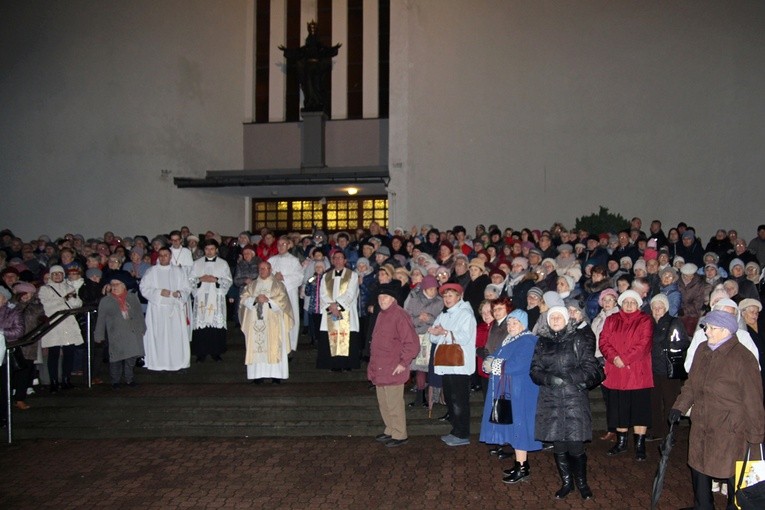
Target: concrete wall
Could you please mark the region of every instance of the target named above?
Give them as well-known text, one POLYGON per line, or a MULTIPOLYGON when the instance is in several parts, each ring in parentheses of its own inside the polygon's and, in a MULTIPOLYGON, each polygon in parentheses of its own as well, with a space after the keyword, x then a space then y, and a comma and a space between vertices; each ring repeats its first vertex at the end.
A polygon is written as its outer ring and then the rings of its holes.
MULTIPOLYGON (((358 120, 330 120, 325 123, 325 161, 327 166, 337 167, 386 165, 388 158, 388 119, 360 119, 358 120)), ((244 170, 299 169, 301 164, 301 123, 244 124, 244 170)))
POLYGON ((242 168, 246 0, 130 0, 41 0, 33 2, 3 2, 0 6, 0 167, 1 178, 0 223, 26 239, 44 233, 57 236, 69 231, 98 236, 109 228, 123 235, 164 232, 186 223, 194 230, 210 229, 238 233, 245 221, 245 199, 207 192, 175 189, 172 176, 203 176, 207 170, 242 168))
POLYGON ((762 204, 765 127, 765 2, 756 1, 721 2, 709 0, 663 1, 417 0, 391 2, 391 116, 392 224, 434 223, 442 227, 496 222, 504 226, 547 226, 558 220, 572 227, 575 217, 597 211, 601 204, 628 217, 661 218, 667 226, 685 219, 707 238, 719 227, 738 228, 741 235, 750 240, 758 224, 765 222, 762 204))

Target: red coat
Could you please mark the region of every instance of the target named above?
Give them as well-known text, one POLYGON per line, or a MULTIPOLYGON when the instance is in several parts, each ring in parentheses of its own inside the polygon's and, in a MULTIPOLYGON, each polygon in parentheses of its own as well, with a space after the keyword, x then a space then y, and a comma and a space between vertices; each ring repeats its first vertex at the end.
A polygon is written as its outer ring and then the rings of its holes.
POLYGON ((272 256, 278 254, 277 242, 275 241, 269 246, 265 244, 265 243, 262 239, 256 247, 256 254, 261 260, 266 261, 272 256))
POLYGON ((607 318, 599 339, 599 347, 606 361, 605 368, 606 379, 603 383, 604 387, 616 390, 631 390, 649 388, 653 387, 652 360, 651 356, 653 332, 653 321, 649 315, 639 311, 628 314, 621 310, 607 318), (613 361, 618 355, 626 366, 619 369, 614 365, 613 361))
MULTIPOLYGON (((485 347, 488 340, 489 333, 492 323, 487 323, 480 321, 477 326, 476 337, 476 348, 479 349, 485 347)), ((484 378, 488 378, 489 376, 483 369, 482 365, 484 360, 481 356, 477 356, 476 366, 479 375, 484 378)))
POLYGON ((409 366, 420 351, 420 344, 419 337, 414 328, 412 320, 408 313, 395 302, 386 310, 380 310, 376 319, 370 346, 370 359, 367 372, 368 378, 375 386, 384 386, 403 385, 408 381, 410 374, 409 366), (393 371, 399 363, 406 369, 399 374, 393 376, 393 371))

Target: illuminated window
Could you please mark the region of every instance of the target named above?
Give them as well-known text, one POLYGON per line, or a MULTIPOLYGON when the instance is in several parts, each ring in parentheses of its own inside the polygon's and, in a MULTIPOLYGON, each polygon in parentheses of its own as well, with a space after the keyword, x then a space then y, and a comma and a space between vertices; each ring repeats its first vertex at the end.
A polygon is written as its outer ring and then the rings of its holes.
POLYGON ((326 203, 322 204, 319 200, 309 200, 301 199, 289 200, 253 201, 253 230, 258 231, 264 227, 281 232, 293 232, 310 233, 316 228, 331 232, 343 230, 348 231, 368 227, 372 220, 387 228, 388 222, 388 201, 386 197, 364 197, 349 199, 345 197, 341 199, 326 199, 326 203))

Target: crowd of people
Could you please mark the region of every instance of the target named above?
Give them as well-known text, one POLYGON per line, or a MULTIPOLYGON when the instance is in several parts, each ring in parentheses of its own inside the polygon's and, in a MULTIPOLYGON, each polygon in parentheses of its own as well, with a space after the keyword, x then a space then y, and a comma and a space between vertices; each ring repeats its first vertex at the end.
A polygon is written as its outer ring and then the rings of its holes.
MULTIPOLYGON (((237 323, 245 334, 247 379, 277 383, 289 377, 289 358, 302 328, 317 351, 317 368, 337 371, 358 369, 366 362, 369 379, 376 387, 385 429, 376 439, 390 448, 407 443, 403 386, 411 380, 416 396, 410 407, 445 403, 451 431, 441 438, 448 447, 470 444, 470 392, 482 392, 485 400, 480 437, 498 458, 515 457, 514 466, 503 473, 503 481, 512 485, 530 476, 528 453, 550 447, 562 482, 554 497, 564 498, 576 487, 585 500, 593 496, 588 484, 585 444, 593 438, 588 392, 599 385, 606 406, 608 429, 600 439, 614 442, 607 455, 627 453, 631 428, 636 461, 647 459, 646 442, 667 435, 671 423, 692 411, 690 462, 697 508, 710 508, 713 480, 721 480, 732 498, 733 459, 742 457, 747 442, 762 443, 765 430, 763 379, 759 364, 765 345, 761 307, 765 291, 765 224, 748 244, 735 230, 719 230, 705 244, 685 222, 665 231, 657 219, 644 231, 641 219, 633 217, 629 227, 617 232, 568 231, 559 223, 545 231, 477 226, 471 236, 462 225, 445 231, 430 226, 389 230, 375 222, 354 232, 277 235, 269 230, 224 238, 211 231, 197 237, 186 227, 149 239, 145 236, 119 237, 108 231, 98 240, 76 235, 23 241, 8 230, 0 231, 0 329, 11 344, 56 312, 85 305, 98 308, 93 340, 106 343, 112 386, 135 385, 133 367, 142 360, 151 371, 187 369, 193 355, 198 362, 223 359, 228 324, 237 323), (512 404, 511 424, 498 409, 508 399, 512 404), (459 345, 461 362, 450 356, 459 345)), ((36 343, 14 351, 14 403, 23 410, 35 376, 47 380, 51 392, 72 387, 72 372, 83 369, 79 354, 87 326, 75 316, 36 343)))

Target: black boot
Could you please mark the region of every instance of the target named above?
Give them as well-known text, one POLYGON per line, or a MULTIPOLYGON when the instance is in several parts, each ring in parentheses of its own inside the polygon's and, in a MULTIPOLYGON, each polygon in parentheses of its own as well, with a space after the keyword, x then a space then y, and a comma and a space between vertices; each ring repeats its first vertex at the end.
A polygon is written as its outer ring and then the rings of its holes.
POLYGON ((49 390, 51 394, 55 394, 57 393, 59 389, 59 385, 58 380, 54 379, 51 379, 50 382, 49 390))
POLYGON ((72 383, 69 377, 63 377, 61 383, 61 389, 66 390, 71 389, 75 387, 72 383))
POLYGON ((569 457, 567 453, 556 453, 554 456, 559 474, 562 482, 562 486, 555 494, 555 499, 563 499, 574 489, 573 479, 570 468, 569 461, 569 457))
POLYGON ((509 472, 506 470, 504 471, 507 476, 504 476, 502 480, 504 483, 513 484, 519 482, 524 479, 530 476, 529 464, 527 460, 522 463, 516 461, 514 466, 509 472))
POLYGON ((408 405, 408 407, 413 408, 417 407, 422 399, 423 398, 424 390, 417 390, 417 391, 414 398, 408 405))
POLYGON ((586 468, 587 460, 587 455, 584 453, 577 457, 569 455, 569 459, 571 467, 571 471, 573 475, 574 481, 583 499, 591 499, 593 496, 592 492, 588 485, 586 468))
POLYGON ((627 432, 616 432, 617 436, 616 443, 609 451, 608 449, 607 455, 612 456, 620 454, 627 450, 627 432))
POLYGON ((646 451, 645 447, 646 437, 645 435, 640 435, 636 434, 634 435, 635 445, 635 457, 637 461, 646 461, 646 451))

